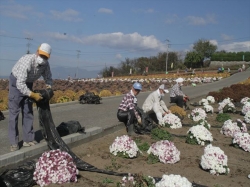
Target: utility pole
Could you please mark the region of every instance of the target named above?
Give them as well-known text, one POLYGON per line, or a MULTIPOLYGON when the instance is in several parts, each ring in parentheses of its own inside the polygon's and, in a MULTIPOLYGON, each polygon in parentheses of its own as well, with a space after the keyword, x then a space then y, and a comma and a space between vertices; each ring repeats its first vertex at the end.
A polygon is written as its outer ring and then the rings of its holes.
POLYGON ((31 40, 34 40, 31 38, 24 38, 28 40, 27 47, 28 47, 27 54, 30 54, 29 48, 31 44, 30 43, 31 40))
POLYGON ((166 75, 168 73, 167 69, 168 57, 168 49, 169 45, 168 42, 170 42, 167 38, 165 41, 167 42, 167 46, 166 57, 166 75))
POLYGON ((77 65, 76 78, 78 78, 78 73, 79 59, 80 53, 81 51, 80 50, 76 50, 77 52, 77 65))

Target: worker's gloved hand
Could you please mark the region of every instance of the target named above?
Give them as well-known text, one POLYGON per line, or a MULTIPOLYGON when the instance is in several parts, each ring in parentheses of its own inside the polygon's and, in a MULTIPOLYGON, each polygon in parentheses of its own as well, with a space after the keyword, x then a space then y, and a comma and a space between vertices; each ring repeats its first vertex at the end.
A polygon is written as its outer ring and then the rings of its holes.
POLYGON ((46 84, 46 89, 51 89, 51 85, 46 84))
POLYGON ((138 118, 137 120, 139 125, 143 124, 142 123, 142 122, 141 118, 138 118))
POLYGON ((43 98, 40 93, 37 93, 31 92, 30 97, 31 98, 35 100, 35 101, 39 101, 43 99, 43 98))
POLYGON ((190 100, 188 96, 186 95, 185 94, 183 98, 184 102, 186 102, 190 100))
POLYGON ((166 114, 170 114, 172 112, 169 110, 162 115, 165 116, 166 114))

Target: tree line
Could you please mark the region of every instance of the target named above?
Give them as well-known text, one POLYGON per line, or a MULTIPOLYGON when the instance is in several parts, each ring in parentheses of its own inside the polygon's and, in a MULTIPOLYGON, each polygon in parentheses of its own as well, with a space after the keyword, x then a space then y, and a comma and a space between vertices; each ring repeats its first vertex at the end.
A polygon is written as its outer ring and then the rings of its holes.
POLYGON ((110 66, 111 67, 106 67, 99 73, 104 77, 110 77, 113 75, 117 76, 138 75, 143 74, 147 75, 148 71, 152 74, 162 73, 166 71, 166 58, 167 60, 167 70, 174 70, 178 69, 182 70, 188 68, 198 68, 209 67, 211 61, 250 61, 250 52, 235 52, 217 51, 217 46, 211 43, 209 40, 200 39, 194 43, 192 50, 186 53, 184 59, 182 54, 179 52, 161 52, 156 55, 157 56, 133 58, 135 59, 126 58, 125 61, 121 61, 118 67, 110 66))

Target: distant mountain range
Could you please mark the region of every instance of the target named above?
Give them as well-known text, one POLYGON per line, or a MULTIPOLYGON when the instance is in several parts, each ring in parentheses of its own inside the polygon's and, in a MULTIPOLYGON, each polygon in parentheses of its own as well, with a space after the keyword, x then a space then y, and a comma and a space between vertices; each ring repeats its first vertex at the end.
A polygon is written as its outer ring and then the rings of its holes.
POLYGON ((100 72, 100 70, 96 70, 90 71, 83 69, 78 68, 78 71, 76 68, 68 67, 54 67, 56 68, 51 68, 53 79, 65 79, 69 76, 74 79, 75 78, 96 78, 100 72))
MULTIPOLYGON (((67 79, 68 77, 69 76, 74 79, 75 78, 97 78, 97 77, 100 72, 100 70, 96 70, 90 71, 83 69, 78 68, 78 72, 76 68, 68 67, 54 67, 56 68, 51 68, 52 75, 53 79, 67 79)), ((6 76, 0 76, 1 79, 8 79, 9 75, 4 75, 6 76)))

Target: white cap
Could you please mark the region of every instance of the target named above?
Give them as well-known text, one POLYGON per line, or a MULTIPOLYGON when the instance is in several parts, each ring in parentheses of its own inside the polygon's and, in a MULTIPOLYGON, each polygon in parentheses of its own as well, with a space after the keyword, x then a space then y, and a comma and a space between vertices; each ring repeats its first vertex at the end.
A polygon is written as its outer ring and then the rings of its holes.
POLYGON ((50 45, 46 43, 42 43, 39 47, 38 49, 38 53, 41 55, 45 55, 46 57, 50 58, 51 50, 51 46, 50 45))
POLYGON ((163 84, 161 85, 160 85, 159 89, 162 89, 165 93, 169 93, 169 92, 166 88, 165 90, 165 85, 163 84))
POLYGON ((183 78, 179 78, 177 79, 176 80, 177 83, 181 83, 185 80, 183 78))

